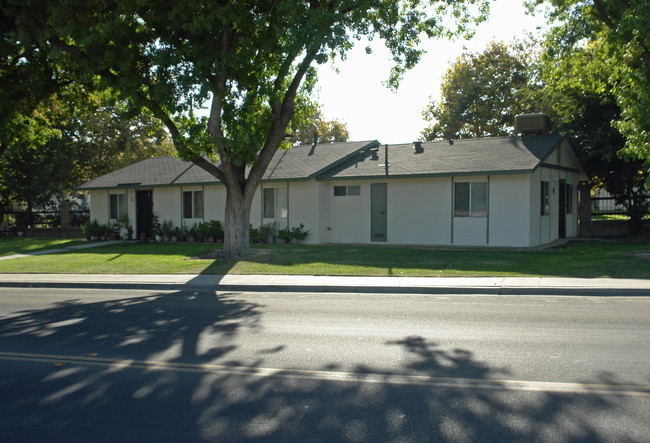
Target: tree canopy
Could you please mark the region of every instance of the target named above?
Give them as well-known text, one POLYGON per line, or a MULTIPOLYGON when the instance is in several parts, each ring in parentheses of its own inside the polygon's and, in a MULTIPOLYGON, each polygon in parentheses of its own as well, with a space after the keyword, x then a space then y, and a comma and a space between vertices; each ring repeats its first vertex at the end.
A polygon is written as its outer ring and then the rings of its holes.
POLYGON ((552 6, 549 19, 554 28, 553 50, 559 56, 569 54, 587 45, 596 45, 600 46, 599 69, 607 75, 611 91, 620 110, 620 116, 613 122, 625 139, 625 148, 619 152, 629 159, 638 159, 646 162, 646 170, 650 168, 650 22, 650 3, 644 0, 528 0, 529 7, 544 3, 552 6))
POLYGON ((644 183, 649 174, 642 158, 626 154, 626 136, 619 126, 623 112, 616 94, 616 68, 610 65, 610 43, 603 38, 570 46, 563 43, 572 29, 557 26, 547 33, 542 43, 529 42, 525 47, 536 49, 524 51, 521 43, 490 45, 485 51, 474 54, 466 54, 450 67, 441 91, 443 99, 440 104, 432 103, 424 112, 427 117, 436 119, 434 125, 424 130, 423 135, 426 139, 512 135, 515 114, 523 112, 543 112, 549 115, 554 123, 554 130, 569 134, 592 185, 604 188, 615 197, 618 203, 625 206, 634 227, 638 228, 648 208, 645 198, 644 183), (513 78, 508 67, 514 64, 521 66, 521 75, 513 78), (502 67, 502 74, 485 68, 485 62, 491 67, 502 67))
POLYGON ((89 0, 80 3, 63 0, 4 0, 1 22, 9 24, 8 40, 24 54, 19 62, 61 67, 72 79, 83 84, 98 82, 100 86, 113 88, 136 109, 147 108, 164 123, 180 156, 201 166, 225 184, 227 191, 224 250, 227 255, 237 256, 248 252, 248 222, 253 195, 273 155, 286 140, 286 129, 294 114, 296 97, 304 80, 313 77, 312 64, 325 62, 329 57, 344 55, 361 36, 378 37, 384 40, 393 57, 394 65, 389 83, 396 86, 402 73, 416 64, 423 53, 418 45, 422 36, 435 37, 459 35, 471 32, 471 23, 484 19, 488 9, 488 0, 443 1, 353 0, 324 1, 264 0, 258 2, 183 0, 164 2, 157 0, 89 0), (209 102, 209 117, 196 118, 191 111, 193 105, 209 102))
POLYGON ((292 122, 290 126, 291 128, 291 140, 293 144, 309 144, 314 142, 314 137, 318 143, 327 143, 344 142, 349 139, 349 132, 347 128, 347 124, 334 119, 329 121, 324 119, 321 107, 318 103, 312 103, 306 115, 304 120, 292 122))
POLYGON ((514 116, 531 108, 526 96, 526 88, 530 80, 525 52, 521 45, 507 45, 503 43, 491 42, 483 52, 462 54, 449 68, 442 82, 439 103, 432 100, 423 113, 425 120, 434 123, 422 131, 422 137, 426 140, 433 140, 475 137, 498 136, 511 133, 514 126, 514 116))
POLYGON ((0 155, 0 209, 12 203, 25 203, 30 212, 32 208, 47 204, 54 196, 66 197, 75 185, 147 158, 162 155, 173 155, 174 151, 166 131, 150 114, 127 115, 124 103, 117 101, 109 91, 90 93, 75 85, 69 85, 42 101, 28 114, 16 110, 11 120, 3 122, 3 151, 0 155))

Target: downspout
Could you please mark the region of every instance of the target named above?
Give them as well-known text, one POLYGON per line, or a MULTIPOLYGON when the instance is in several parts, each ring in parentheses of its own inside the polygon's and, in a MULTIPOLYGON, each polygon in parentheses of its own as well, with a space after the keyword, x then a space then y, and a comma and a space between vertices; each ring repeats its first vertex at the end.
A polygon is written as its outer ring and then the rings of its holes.
POLYGON ((454 208, 455 204, 454 197, 454 184, 455 186, 454 176, 452 176, 451 179, 451 204, 450 208, 451 224, 450 222, 451 230, 451 244, 454 244, 454 208))
POLYGON ((489 245, 490 243, 490 237, 489 235, 490 225, 490 176, 489 174, 487 177, 487 186, 486 205, 487 209, 486 226, 486 244, 489 245))

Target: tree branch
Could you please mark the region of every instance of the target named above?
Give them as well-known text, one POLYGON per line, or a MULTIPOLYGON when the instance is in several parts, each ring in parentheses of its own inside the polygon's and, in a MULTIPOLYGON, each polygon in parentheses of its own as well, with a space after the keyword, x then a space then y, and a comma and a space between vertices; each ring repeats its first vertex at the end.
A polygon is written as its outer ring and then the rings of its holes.
MULTIPOLYGON (((615 34, 617 30, 617 26, 614 21, 618 17, 611 17, 601 0, 593 0, 594 7, 596 8, 598 18, 615 34)), ((648 69, 650 69, 650 49, 641 38, 637 35, 631 39, 636 42, 641 49, 641 59, 648 69)))

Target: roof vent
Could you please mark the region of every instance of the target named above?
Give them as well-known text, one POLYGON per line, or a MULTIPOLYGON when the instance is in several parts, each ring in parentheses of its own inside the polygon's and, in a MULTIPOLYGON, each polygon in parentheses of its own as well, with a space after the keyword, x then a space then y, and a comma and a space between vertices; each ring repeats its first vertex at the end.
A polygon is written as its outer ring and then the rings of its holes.
POLYGON ((533 134, 545 134, 549 133, 552 126, 552 123, 548 115, 541 113, 533 113, 531 114, 521 114, 515 116, 515 133, 518 134, 528 135, 533 134))
POLYGON ((415 141, 414 144, 415 153, 418 154, 425 152, 422 146, 422 142, 418 141, 415 141))

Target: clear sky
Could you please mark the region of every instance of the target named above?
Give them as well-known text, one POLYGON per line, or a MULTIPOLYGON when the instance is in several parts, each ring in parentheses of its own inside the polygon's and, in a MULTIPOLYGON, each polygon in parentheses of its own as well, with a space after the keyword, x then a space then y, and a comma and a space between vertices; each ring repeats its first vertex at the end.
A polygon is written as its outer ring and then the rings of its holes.
POLYGON ((351 141, 378 140, 382 143, 409 143, 419 139, 419 134, 427 124, 422 117, 422 111, 429 102, 429 96, 438 99, 441 81, 449 66, 465 49, 473 52, 482 51, 491 40, 508 42, 529 32, 536 33, 538 27, 546 24, 542 12, 534 16, 526 15, 521 0, 494 0, 491 5, 491 19, 479 26, 473 40, 459 40, 454 42, 442 39, 422 42, 427 53, 413 70, 406 73, 397 92, 392 92, 381 83, 388 78, 391 64, 390 54, 378 39, 373 46, 374 53, 370 55, 365 54, 365 46, 362 41, 349 53, 345 63, 338 60, 334 64, 339 73, 329 64, 321 65, 318 70, 319 86, 318 96, 327 120, 335 119, 347 123, 351 141))

